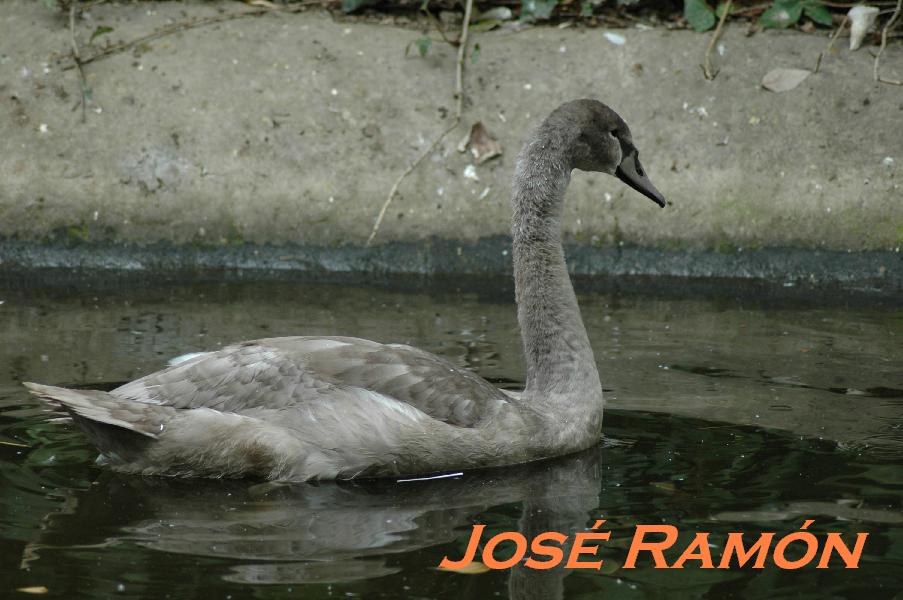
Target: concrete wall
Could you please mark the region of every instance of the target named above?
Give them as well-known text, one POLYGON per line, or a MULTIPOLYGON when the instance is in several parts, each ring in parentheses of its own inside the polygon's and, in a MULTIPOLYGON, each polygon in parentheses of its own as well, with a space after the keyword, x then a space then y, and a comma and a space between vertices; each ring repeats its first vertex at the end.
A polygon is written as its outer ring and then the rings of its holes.
MULTIPOLYGON (((28 267, 28 249, 37 251, 48 242, 127 248, 161 242, 169 248, 256 245, 332 248, 362 245, 394 179, 452 119, 455 50, 437 40, 428 58, 405 57, 405 47, 421 34, 417 29, 339 20, 321 11, 235 20, 170 35, 85 67, 92 93, 85 124, 81 120, 77 71, 62 69, 70 43, 66 18, 33 1, 13 0, 0 4, 0 216, 1 259, 28 267)), ((779 95, 760 88, 761 77, 774 66, 810 68, 827 41, 825 36, 770 30, 751 37, 739 26, 727 28, 717 80, 705 82, 699 66, 708 37, 685 31, 625 30, 626 44, 616 47, 597 29, 543 27, 474 34, 481 50, 478 62, 467 66, 464 122, 402 185, 376 240, 416 246, 425 240, 449 240, 469 245, 508 234, 510 176, 516 152, 531 128, 562 100, 594 96, 613 106, 629 122, 648 173, 673 205, 662 211, 611 177, 575 173, 566 211, 566 236, 575 246, 607 252, 620 248, 671 252, 728 254, 738 259, 775 249, 871 252, 870 275, 898 274, 903 233, 903 91, 873 83, 868 51, 849 52, 844 46, 796 89, 779 95), (479 182, 462 176, 472 157, 454 150, 468 126, 481 119, 504 146, 503 156, 475 168, 479 182)), ((83 54, 90 54, 89 35, 98 24, 115 28, 109 39, 130 39, 186 17, 242 9, 235 3, 98 5, 77 25, 83 54)), ((903 76, 903 48, 894 43, 885 54, 884 67, 903 76)))

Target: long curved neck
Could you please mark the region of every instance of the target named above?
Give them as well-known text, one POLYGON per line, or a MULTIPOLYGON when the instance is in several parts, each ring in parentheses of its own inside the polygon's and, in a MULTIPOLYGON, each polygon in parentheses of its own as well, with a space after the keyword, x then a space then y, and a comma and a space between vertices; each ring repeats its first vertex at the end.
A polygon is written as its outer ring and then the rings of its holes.
POLYGON ((570 168, 567 157, 567 140, 542 127, 519 154, 514 180, 512 232, 513 236, 513 260, 518 318, 523 338, 527 367, 525 398, 540 412, 553 414, 565 422, 570 418, 584 421, 579 429, 587 429, 590 435, 597 434, 601 424, 602 392, 593 354, 567 270, 561 240, 561 222, 564 192, 570 180, 570 168))

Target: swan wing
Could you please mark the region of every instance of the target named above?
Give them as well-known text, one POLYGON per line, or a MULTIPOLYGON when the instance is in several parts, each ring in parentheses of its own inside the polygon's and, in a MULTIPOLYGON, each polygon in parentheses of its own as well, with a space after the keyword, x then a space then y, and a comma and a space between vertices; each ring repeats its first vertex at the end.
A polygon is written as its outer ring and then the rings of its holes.
POLYGON ((111 394, 130 400, 179 408, 210 408, 224 412, 251 415, 260 410, 288 409, 343 393, 376 392, 369 397, 383 397, 406 404, 439 421, 459 427, 477 427, 513 400, 475 374, 431 353, 407 345, 379 343, 351 337, 286 337, 264 339, 241 343, 195 357, 117 388, 111 394))

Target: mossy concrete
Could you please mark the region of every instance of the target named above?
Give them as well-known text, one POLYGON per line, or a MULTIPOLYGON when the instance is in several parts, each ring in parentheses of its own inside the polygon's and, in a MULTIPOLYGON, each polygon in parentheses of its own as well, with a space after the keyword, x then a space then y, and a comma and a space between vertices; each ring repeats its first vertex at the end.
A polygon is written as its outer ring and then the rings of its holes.
MULTIPOLYGON (((405 242, 390 242, 368 248, 350 245, 335 247, 288 245, 227 244, 220 246, 199 246, 161 242, 144 245, 121 244, 49 243, 36 244, 0 240, 0 285, 10 277, 17 280, 23 271, 48 270, 180 273, 253 271, 259 279, 282 278, 286 273, 299 272, 320 276, 327 274, 381 276, 397 274, 491 276, 511 274, 510 239, 504 235, 469 241, 436 238, 405 242)), ((597 247, 569 243, 566 249, 570 271, 576 276, 632 276, 777 282, 783 286, 822 294, 820 288, 841 286, 845 298, 851 293, 903 299, 903 266, 898 252, 874 251, 850 252, 788 248, 774 248, 728 252, 696 251, 670 251, 638 247, 597 247)))
MULTIPOLYGON (((481 50, 477 64, 468 63, 463 124, 403 183, 375 242, 382 250, 361 249, 393 181, 452 119, 455 50, 437 41, 427 57, 405 56, 405 47, 421 33, 413 29, 338 18, 321 11, 234 20, 163 37, 85 67, 92 94, 84 124, 77 106, 81 92, 76 70, 65 70, 70 44, 67 19, 37 3, 13 0, 0 4, 0 214, 0 257, 6 265, 37 266, 43 247, 59 254, 73 248, 104 249, 108 256, 140 256, 164 246, 186 257, 216 254, 215 248, 344 248, 356 256, 423 266, 433 259, 403 258, 410 252, 492 246, 500 255, 483 266, 500 265, 509 216, 510 175, 517 150, 532 127, 559 102, 576 97, 598 97, 619 111, 631 125, 646 168, 673 205, 662 211, 610 176, 575 173, 566 211, 565 232, 577 254, 621 257, 624 248, 661 257, 678 272, 701 271, 690 263, 701 255, 725 258, 710 272, 751 269, 776 279, 799 274, 783 270, 781 257, 820 250, 813 260, 830 280, 836 255, 860 253, 861 280, 899 272, 903 234, 903 97, 899 88, 873 83, 869 53, 840 51, 825 58, 821 71, 790 92, 775 94, 760 88, 761 77, 773 67, 810 67, 826 43, 825 36, 772 30, 747 37, 743 27, 728 27, 716 80, 704 81, 699 65, 708 37, 685 31, 625 30, 626 44, 614 46, 596 29, 542 27, 474 34, 481 50), (476 167, 477 180, 462 175, 473 157, 455 150, 467 127, 481 119, 504 146, 503 156, 476 167)), ((91 54, 90 34, 99 25, 112 27, 111 40, 129 40, 174 21, 243 9, 234 3, 163 3, 97 5, 76 25, 83 54, 91 54)), ((882 60, 889 73, 903 69, 903 48, 893 43, 882 60)), ((576 270, 604 271, 591 259, 576 270)), ((479 252, 467 264, 484 260, 479 252)))

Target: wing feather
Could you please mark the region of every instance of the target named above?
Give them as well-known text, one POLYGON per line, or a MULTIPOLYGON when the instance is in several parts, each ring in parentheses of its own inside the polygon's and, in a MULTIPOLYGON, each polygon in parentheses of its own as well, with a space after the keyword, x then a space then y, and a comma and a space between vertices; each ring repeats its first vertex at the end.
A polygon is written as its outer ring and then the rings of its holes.
POLYGON ((110 394, 136 401, 180 408, 208 408, 240 414, 252 414, 258 410, 303 409, 305 404, 351 393, 376 392, 371 398, 385 397, 408 405, 437 420, 459 427, 475 427, 510 403, 511 398, 475 374, 433 354, 406 345, 384 344, 356 338, 332 337, 290 337, 263 339, 231 346, 195 357, 117 388, 110 394))

